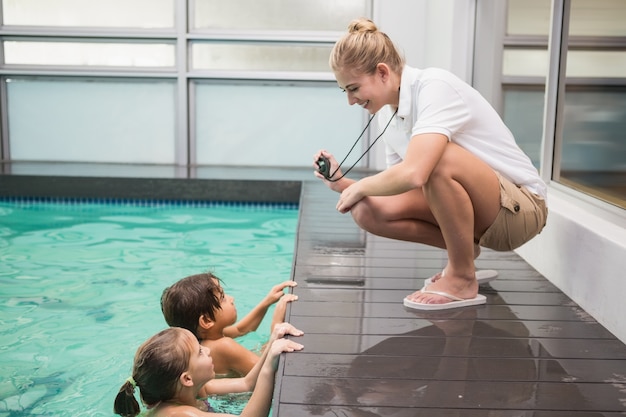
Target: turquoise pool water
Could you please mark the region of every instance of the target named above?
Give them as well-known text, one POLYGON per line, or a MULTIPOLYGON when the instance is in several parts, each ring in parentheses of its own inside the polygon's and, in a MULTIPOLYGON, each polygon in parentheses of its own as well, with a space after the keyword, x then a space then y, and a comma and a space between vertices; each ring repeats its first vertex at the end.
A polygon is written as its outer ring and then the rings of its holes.
MULTIPOLYGON (((29 202, 0 202, 0 417, 43 416, 113 416, 112 406, 115 395, 130 372, 135 351, 143 341, 166 325, 160 310, 159 299, 164 288, 184 276, 210 270, 224 280, 226 292, 234 296, 239 315, 245 314, 268 293, 272 286, 290 278, 297 220, 297 207, 211 205, 200 207, 164 204, 139 206, 128 204, 29 202)), ((250 349, 258 349, 269 335, 270 311, 258 331, 239 340, 250 349)))

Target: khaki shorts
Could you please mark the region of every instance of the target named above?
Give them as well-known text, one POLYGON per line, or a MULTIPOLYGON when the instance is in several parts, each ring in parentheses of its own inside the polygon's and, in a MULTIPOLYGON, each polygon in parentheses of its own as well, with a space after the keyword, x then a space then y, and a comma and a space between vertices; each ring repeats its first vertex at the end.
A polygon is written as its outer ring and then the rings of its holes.
POLYGON ((541 232, 545 225, 548 211, 544 199, 530 192, 524 187, 519 187, 497 173, 500 185, 500 192, 501 208, 494 222, 484 233, 479 242, 480 246, 486 247, 498 251, 510 251, 522 245, 541 232))

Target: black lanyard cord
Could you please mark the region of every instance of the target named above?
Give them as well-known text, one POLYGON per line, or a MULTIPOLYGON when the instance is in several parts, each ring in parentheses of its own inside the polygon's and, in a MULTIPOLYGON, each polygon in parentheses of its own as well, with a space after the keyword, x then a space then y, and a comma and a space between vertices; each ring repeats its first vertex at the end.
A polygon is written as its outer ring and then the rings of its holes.
POLYGON ((370 125, 375 115, 370 118, 367 124, 348 152, 344 158, 339 165, 332 174, 326 177, 327 181, 334 182, 338 181, 347 175, 360 161, 370 150, 374 145, 382 136, 385 132, 396 114, 397 114, 398 109, 394 112, 383 130, 368 147, 362 155, 355 161, 353 165, 342 174, 341 177, 335 179, 331 178, 341 169, 341 165, 345 162, 348 157, 367 129, 370 125))

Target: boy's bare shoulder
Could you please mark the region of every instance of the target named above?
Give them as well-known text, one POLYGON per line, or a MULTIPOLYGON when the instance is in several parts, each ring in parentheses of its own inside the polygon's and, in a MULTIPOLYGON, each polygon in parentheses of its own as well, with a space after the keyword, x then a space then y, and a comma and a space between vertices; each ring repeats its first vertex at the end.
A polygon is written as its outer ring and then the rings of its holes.
POLYGON ((248 350, 232 338, 228 337, 222 337, 213 341, 208 339, 201 341, 201 345, 209 348, 211 356, 217 361, 224 360, 229 360, 242 354, 240 353, 248 350))

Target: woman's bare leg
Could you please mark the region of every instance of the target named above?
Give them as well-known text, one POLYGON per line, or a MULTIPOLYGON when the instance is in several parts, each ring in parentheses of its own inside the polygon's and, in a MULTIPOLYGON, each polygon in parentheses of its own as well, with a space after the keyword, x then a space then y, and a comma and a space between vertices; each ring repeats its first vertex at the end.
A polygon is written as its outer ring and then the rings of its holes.
MULTIPOLYGON (((423 188, 392 196, 378 197, 366 197, 352 208, 351 213, 356 223, 364 230, 383 237, 426 244, 447 250, 448 260, 443 277, 436 280, 428 289, 447 292, 462 298, 472 298, 478 293, 478 285, 475 279, 474 260, 481 250, 475 243, 494 221, 500 209, 500 192, 498 179, 493 169, 457 144, 449 143, 441 159, 423 188)), ((449 302, 447 298, 435 295, 417 292, 408 298, 419 302, 436 303, 449 302)))
POLYGON ((417 189, 399 195, 380 197, 366 197, 354 206, 350 212, 358 226, 369 232, 379 236, 400 240, 425 244, 443 249, 446 248, 442 233, 429 207, 422 190, 417 189))
MULTIPOLYGON (((449 142, 441 159, 424 187, 424 195, 441 231, 448 254, 448 263, 441 278, 428 288, 435 291, 443 291, 464 298, 474 298, 478 291, 478 285, 475 279, 474 256, 474 243, 494 221, 500 209, 500 191, 498 179, 493 169, 466 150, 455 144, 449 142)), ((425 303, 436 303, 449 302, 447 298, 431 294, 416 293, 411 296, 412 300, 425 303)))

